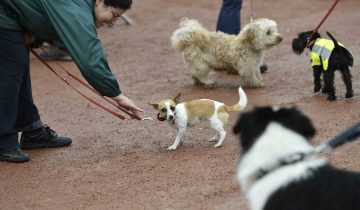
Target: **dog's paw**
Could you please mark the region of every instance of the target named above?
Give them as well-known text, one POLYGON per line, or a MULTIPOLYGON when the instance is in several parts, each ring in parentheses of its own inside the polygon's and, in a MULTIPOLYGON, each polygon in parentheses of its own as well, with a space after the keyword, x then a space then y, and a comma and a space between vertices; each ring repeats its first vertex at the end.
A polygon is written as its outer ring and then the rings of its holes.
POLYGON ((252 85, 249 86, 252 88, 261 88, 265 86, 263 82, 260 83, 252 85))
POLYGON ((214 88, 215 87, 215 83, 204 83, 194 80, 194 85, 199 86, 205 88, 214 88))
POLYGON ((330 101, 332 101, 336 100, 336 96, 334 95, 329 95, 327 99, 330 101))
POLYGON ((212 142, 217 142, 218 140, 217 136, 215 136, 211 138, 207 141, 212 142))
POLYGON ((215 86, 215 83, 213 79, 200 79, 194 76, 192 77, 194 81, 194 85, 196 85, 204 87, 210 88, 215 86))
POLYGON ((222 145, 220 142, 216 144, 215 143, 214 147, 217 148, 221 147, 222 145))
POLYGON ((177 145, 173 145, 169 147, 168 146, 167 150, 176 150, 177 149, 177 145))
POLYGON ((353 92, 347 92, 345 96, 347 98, 352 98, 353 96, 353 92))
MULTIPOLYGON (((317 86, 317 84, 314 88, 314 93, 316 93, 320 91, 321 87, 322 86, 317 86)), ((324 90, 324 89, 323 88, 323 90, 324 90)))

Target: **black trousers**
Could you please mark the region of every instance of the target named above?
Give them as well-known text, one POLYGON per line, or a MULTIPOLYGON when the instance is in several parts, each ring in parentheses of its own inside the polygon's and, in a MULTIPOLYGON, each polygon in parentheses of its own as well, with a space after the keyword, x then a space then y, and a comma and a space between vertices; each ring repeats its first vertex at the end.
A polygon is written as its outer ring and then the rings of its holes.
POLYGON ((240 31, 241 25, 241 16, 242 0, 223 0, 223 1, 220 12, 217 22, 216 31, 220 31, 229 34, 237 35, 240 31))
POLYGON ((0 28, 0 152, 19 147, 18 138, 18 132, 34 130, 43 126, 39 115, 38 110, 33 101, 29 68, 29 53, 24 42, 23 36, 21 31, 15 31, 5 30, 0 28))

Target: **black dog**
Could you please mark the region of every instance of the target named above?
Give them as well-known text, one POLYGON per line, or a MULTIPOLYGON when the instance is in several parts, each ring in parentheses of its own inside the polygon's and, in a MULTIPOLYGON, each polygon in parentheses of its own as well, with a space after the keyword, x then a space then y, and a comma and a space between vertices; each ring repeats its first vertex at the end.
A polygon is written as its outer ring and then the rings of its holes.
POLYGON ((242 147, 242 154, 237 162, 236 178, 249 201, 249 206, 251 210, 360 210, 360 173, 353 172, 335 168, 328 161, 325 157, 318 156, 313 154, 314 148, 309 142, 315 133, 315 129, 310 119, 295 108, 263 107, 259 107, 249 112, 243 113, 234 127, 232 131, 240 135, 240 143, 242 147))
POLYGON ((305 32, 299 33, 297 38, 293 40, 292 45, 293 52, 297 54, 301 54, 305 48, 309 48, 311 51, 311 64, 313 68, 314 82, 314 92, 318 92, 322 88, 321 81, 321 73, 323 73, 324 87, 322 90, 323 93, 328 93, 328 101, 336 100, 334 82, 334 74, 336 70, 340 70, 344 82, 346 87, 346 93, 345 97, 349 98, 353 97, 352 81, 351 80, 352 77, 350 73, 349 66, 353 66, 353 57, 349 51, 340 43, 338 43, 332 35, 328 32, 325 33, 332 39, 323 39, 318 32, 309 31, 305 32), (312 37, 309 36, 313 34, 312 37))

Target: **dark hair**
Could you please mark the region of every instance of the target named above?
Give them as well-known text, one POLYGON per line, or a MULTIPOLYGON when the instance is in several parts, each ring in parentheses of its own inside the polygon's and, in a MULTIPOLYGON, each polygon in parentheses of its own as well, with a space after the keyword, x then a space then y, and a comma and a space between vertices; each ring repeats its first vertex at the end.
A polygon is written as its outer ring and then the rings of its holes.
POLYGON ((117 8, 124 9, 126 10, 131 8, 132 2, 133 4, 132 0, 104 0, 104 5, 105 5, 117 8))

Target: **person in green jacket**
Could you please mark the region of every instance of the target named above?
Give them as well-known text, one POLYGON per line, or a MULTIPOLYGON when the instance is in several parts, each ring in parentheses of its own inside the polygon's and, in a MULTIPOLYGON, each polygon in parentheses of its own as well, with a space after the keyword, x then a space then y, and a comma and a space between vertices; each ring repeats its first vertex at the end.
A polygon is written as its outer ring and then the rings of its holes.
POLYGON ((111 71, 102 46, 97 34, 96 29, 109 24, 113 24, 132 4, 132 0, 0 0, 0 6, 0 138, 0 161, 17 162, 24 162, 29 160, 28 155, 22 150, 49 147, 59 147, 68 145, 73 142, 70 138, 58 136, 52 129, 42 123, 36 106, 33 101, 29 69, 29 53, 26 45, 34 46, 34 43, 58 39, 62 40, 82 74, 89 84, 104 96, 113 98, 120 106, 125 108, 139 118, 142 111, 133 101, 122 93, 115 76, 111 71), (19 143, 17 135, 22 132, 19 143))

